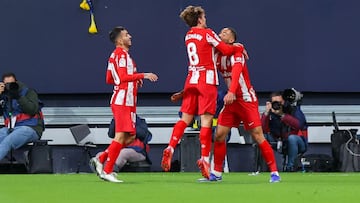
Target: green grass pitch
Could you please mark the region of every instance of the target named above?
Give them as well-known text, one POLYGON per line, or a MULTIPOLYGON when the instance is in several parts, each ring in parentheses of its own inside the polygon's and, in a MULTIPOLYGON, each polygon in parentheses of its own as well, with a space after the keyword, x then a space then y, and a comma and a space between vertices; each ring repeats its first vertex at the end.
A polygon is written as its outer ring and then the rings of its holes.
POLYGON ((121 173, 118 177, 126 182, 122 183, 113 183, 102 181, 94 174, 65 174, 43 175, 0 175, 0 203, 54 203, 61 202, 68 203, 72 202, 81 203, 93 202, 104 203, 116 202, 120 203, 129 202, 135 203, 140 202, 165 202, 169 203, 184 202, 212 202, 223 203, 232 202, 247 203, 252 202, 267 203, 271 202, 282 203, 304 202, 311 203, 326 202, 343 203, 360 201, 360 173, 281 173, 282 182, 269 184, 269 173, 262 173, 257 176, 250 176, 246 173, 232 173, 224 174, 222 182, 211 182, 201 183, 196 181, 200 177, 200 173, 121 173))

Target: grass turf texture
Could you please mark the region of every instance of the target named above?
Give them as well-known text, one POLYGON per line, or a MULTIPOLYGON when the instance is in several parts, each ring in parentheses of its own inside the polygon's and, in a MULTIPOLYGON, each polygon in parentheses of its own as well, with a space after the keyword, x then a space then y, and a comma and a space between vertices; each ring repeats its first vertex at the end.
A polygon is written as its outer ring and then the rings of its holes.
POLYGON ((118 184, 102 181, 94 174, 14 175, 0 175, 0 203, 40 203, 75 202, 79 203, 88 202, 165 202, 169 203, 182 202, 215 202, 219 203, 236 202, 262 202, 266 203, 273 202, 280 203, 305 202, 309 203, 322 202, 358 202, 360 198, 360 173, 281 173, 282 182, 269 184, 269 173, 263 173, 257 176, 250 176, 246 173, 233 173, 225 174, 222 182, 210 182, 200 183, 196 181, 200 177, 200 173, 121 173, 118 177, 126 182, 118 184))

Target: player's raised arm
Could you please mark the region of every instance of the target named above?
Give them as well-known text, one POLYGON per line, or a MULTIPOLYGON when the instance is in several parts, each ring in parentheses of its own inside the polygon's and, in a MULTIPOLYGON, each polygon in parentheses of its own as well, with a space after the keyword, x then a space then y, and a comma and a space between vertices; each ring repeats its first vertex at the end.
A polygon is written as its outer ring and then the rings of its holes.
POLYGON ((143 73, 144 75, 144 79, 147 79, 151 81, 152 82, 154 82, 158 80, 158 76, 156 74, 152 73, 143 73))

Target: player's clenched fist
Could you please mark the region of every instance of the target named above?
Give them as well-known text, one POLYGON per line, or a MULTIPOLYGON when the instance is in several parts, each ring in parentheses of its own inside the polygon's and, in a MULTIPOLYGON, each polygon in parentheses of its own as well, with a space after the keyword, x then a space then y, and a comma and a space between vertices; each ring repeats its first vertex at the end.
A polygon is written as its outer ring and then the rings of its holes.
POLYGON ((170 98, 172 103, 173 101, 174 103, 182 99, 183 95, 184 92, 182 91, 174 93, 170 98))

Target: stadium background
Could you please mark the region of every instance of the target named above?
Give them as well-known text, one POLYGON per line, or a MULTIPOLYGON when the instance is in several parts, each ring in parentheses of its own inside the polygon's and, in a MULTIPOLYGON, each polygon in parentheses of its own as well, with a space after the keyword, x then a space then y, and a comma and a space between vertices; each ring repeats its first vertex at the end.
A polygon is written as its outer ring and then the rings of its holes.
POLYGON ((358 25, 360 2, 355 0, 320 0, 316 1, 310 0, 299 1, 295 0, 226 0, 220 1, 156 0, 146 1, 136 0, 128 1, 98 0, 94 1, 96 22, 100 33, 93 35, 88 34, 89 14, 78 7, 80 1, 69 0, 55 1, 39 0, 35 1, 5 0, 0 2, 0 16, 2 28, 0 43, 0 51, 1 71, 14 71, 22 81, 37 89, 40 94, 102 94, 111 92, 111 87, 105 84, 105 74, 107 59, 113 48, 108 38, 108 30, 117 25, 124 25, 133 36, 133 45, 131 53, 137 63, 139 71, 153 71, 161 77, 157 84, 146 85, 139 92, 160 94, 173 92, 182 88, 187 69, 187 58, 183 40, 184 35, 188 29, 178 16, 180 11, 189 4, 201 5, 205 8, 209 27, 218 32, 223 26, 233 26, 238 32, 239 42, 244 43, 250 55, 249 68, 253 84, 259 93, 293 87, 305 92, 340 93, 355 93, 360 91, 358 83, 360 62, 357 57, 358 53, 360 29, 358 25), (277 77, 275 81, 270 78, 277 77))
MULTIPOLYGON (((106 61, 113 48, 107 37, 108 30, 117 25, 122 25, 128 28, 133 37, 133 49, 131 53, 138 65, 139 71, 154 71, 161 77, 156 85, 146 82, 139 95, 139 106, 172 105, 167 99, 171 93, 181 89, 186 72, 187 58, 183 42, 183 38, 187 28, 177 15, 188 4, 201 5, 207 10, 208 26, 218 32, 223 26, 232 26, 238 31, 239 41, 245 44, 250 55, 249 68, 251 78, 262 104, 270 91, 293 87, 305 93, 304 104, 351 104, 355 106, 360 103, 359 68, 358 52, 360 31, 359 23, 360 15, 360 0, 224 0, 220 1, 178 0, 94 0, 96 21, 100 33, 95 36, 87 33, 90 20, 88 13, 79 8, 80 0, 62 0, 58 1, 38 0, 0 0, 0 74, 6 71, 14 71, 21 80, 38 90, 47 107, 84 106, 108 106, 108 100, 111 93, 111 87, 105 84, 106 61)), ((219 184, 200 184, 194 180, 200 177, 198 173, 122 173, 120 177, 126 181, 122 185, 104 183, 92 174, 20 175, 0 175, 0 192, 2 202, 107 202, 132 201, 136 198, 150 202, 218 202, 222 201, 265 202, 282 202, 289 199, 293 202, 337 202, 341 201, 354 202, 359 199, 357 190, 360 177, 358 173, 282 173, 282 184, 268 185, 268 174, 264 173, 258 176, 250 176, 246 173, 231 173, 224 175, 224 181, 219 184)), ((75 172, 78 161, 82 154, 82 149, 73 144, 53 146, 55 164, 54 171, 58 173, 75 172)), ((242 166, 254 159, 252 148, 235 144, 229 146, 229 162, 242 166)), ((330 153, 329 143, 314 143, 311 153, 330 153)), ((155 154, 160 154, 164 146, 160 145, 152 149, 154 166, 159 167, 159 160, 155 160, 155 154)), ((250 171, 251 166, 245 166, 245 171, 250 171)), ((66 135, 61 131, 60 136, 66 135)))
MULTIPOLYGON (((244 43, 250 55, 249 66, 252 82, 258 93, 262 106, 270 91, 293 87, 305 93, 304 104, 360 104, 360 98, 358 80, 360 63, 357 58, 360 29, 358 25, 360 2, 355 0, 305 0, 301 1, 291 0, 232 0, 214 1, 158 0, 143 1, 94 0, 96 22, 100 33, 93 35, 88 34, 89 14, 79 8, 80 0, 47 1, 43 0, 32 1, 4 0, 0 2, 0 20, 2 27, 0 41, 0 73, 11 70, 17 74, 18 78, 37 90, 46 107, 83 106, 107 106, 113 88, 105 83, 105 75, 107 59, 114 47, 108 39, 108 31, 116 25, 126 26, 133 37, 133 45, 131 54, 137 63, 139 71, 144 72, 152 71, 160 76, 158 83, 152 84, 146 81, 144 87, 140 89, 138 106, 157 106, 172 105, 168 99, 170 94, 182 88, 187 69, 187 58, 183 38, 188 29, 178 16, 180 11, 189 4, 201 5, 205 8, 209 27, 218 32, 223 26, 233 26, 238 32, 239 41, 244 43)), ((164 146, 159 146, 154 152, 160 153, 164 146)), ((320 150, 328 150, 322 145, 320 150)))

